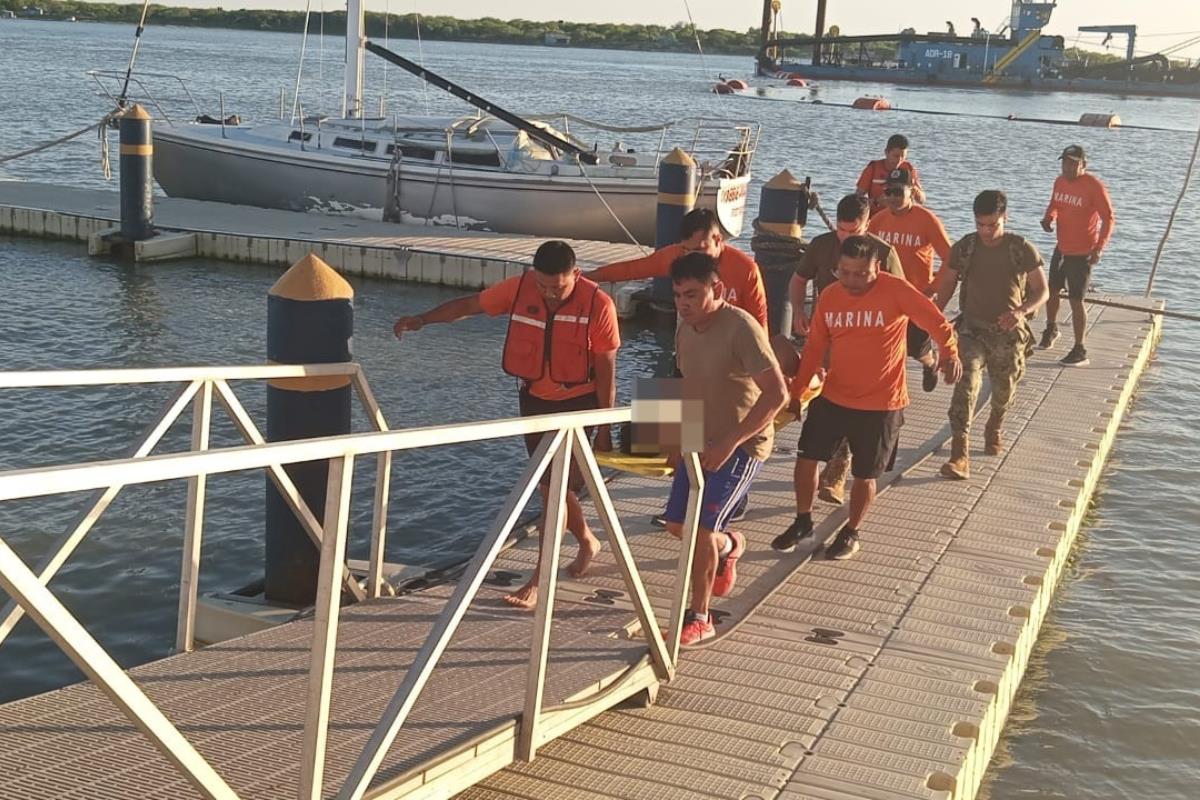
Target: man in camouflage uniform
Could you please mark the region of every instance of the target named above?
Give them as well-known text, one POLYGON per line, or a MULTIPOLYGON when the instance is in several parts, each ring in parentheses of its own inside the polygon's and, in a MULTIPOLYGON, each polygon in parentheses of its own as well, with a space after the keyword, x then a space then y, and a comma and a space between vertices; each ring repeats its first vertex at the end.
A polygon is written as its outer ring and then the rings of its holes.
POLYGON ((969 432, 984 368, 988 373, 991 386, 991 413, 985 427, 985 454, 998 456, 1003 450, 1002 424, 1025 368, 1026 348, 1032 339, 1027 320, 1047 300, 1049 292, 1041 256, 1031 242, 1016 234, 1006 232, 1007 198, 1003 192, 990 190, 980 193, 973 202, 977 230, 956 243, 943 270, 936 303, 944 309, 961 282, 960 307, 962 312, 957 323, 960 356, 963 366, 963 377, 955 387, 949 413, 953 437, 951 457, 941 469, 942 477, 963 480, 969 478, 969 432))

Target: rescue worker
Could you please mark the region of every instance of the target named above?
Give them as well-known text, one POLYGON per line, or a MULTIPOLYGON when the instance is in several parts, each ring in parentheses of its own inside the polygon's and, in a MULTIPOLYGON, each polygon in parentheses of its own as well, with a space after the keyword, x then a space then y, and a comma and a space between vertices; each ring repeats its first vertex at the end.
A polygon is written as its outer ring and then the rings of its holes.
MULTIPOLYGON (((914 287, 929 299, 936 295, 933 267, 935 253, 944 265, 951 246, 945 227, 935 213, 914 202, 914 175, 906 168, 897 168, 889 174, 884 194, 886 208, 871 218, 867 230, 894 247, 898 253, 906 278, 914 287)), ((933 391, 937 384, 936 363, 929 335, 917 325, 910 324, 907 335, 908 355, 923 365, 923 389, 927 392, 933 391)))
POLYGON ((872 216, 885 208, 884 195, 888 176, 896 169, 907 169, 912 176, 913 194, 917 203, 925 205, 925 194, 916 169, 907 159, 909 144, 908 138, 901 134, 894 134, 887 140, 884 159, 871 160, 864 169, 857 182, 857 193, 870 200, 870 212, 872 216))
POLYGON ((1086 155, 1082 145, 1070 145, 1060 154, 1061 174, 1055 179, 1051 199, 1041 222, 1044 231, 1051 232, 1057 220, 1056 245, 1049 268, 1049 300, 1047 304, 1047 324, 1039 344, 1042 349, 1050 349, 1058 337, 1057 316, 1060 304, 1060 293, 1066 288, 1072 314, 1074 345, 1060 363, 1070 366, 1082 366, 1088 363, 1085 341, 1087 314, 1083 299, 1089 284, 1092 269, 1099 261, 1114 232, 1115 215, 1109 194, 1103 182, 1088 172, 1086 155))
MULTIPOLYGON (((510 315, 502 359, 502 369, 520 380, 519 407, 521 417, 611 407, 615 406, 615 364, 620 342, 615 302, 593 282, 581 277, 572 248, 563 241, 545 241, 535 253, 533 268, 477 293, 451 300, 421 314, 399 318, 394 327, 396 337, 434 323, 448 323, 482 313, 489 316, 510 315)), ((567 527, 578 542, 578 554, 567 570, 572 577, 583 577, 601 544, 590 530, 577 494, 584 482, 578 467, 572 463, 567 500, 567 527)), ((527 585, 504 599, 515 608, 530 609, 536 605, 540 563, 527 585)), ((612 450, 611 430, 605 425, 595 432, 595 449, 612 450)), ((548 469, 539 483, 544 507, 548 501, 550 473, 548 469)), ((531 456, 540 442, 542 433, 525 436, 526 450, 531 456)))
POLYGON ((948 413, 953 437, 950 459, 940 468, 942 477, 964 480, 969 478, 969 433, 984 368, 988 374, 991 387, 991 411, 985 427, 985 454, 998 455, 1003 452, 1003 422, 1025 370, 1026 348, 1032 337, 1026 320, 1048 299, 1049 292, 1039 252, 1028 239, 1006 231, 1007 197, 1001 190, 987 190, 976 196, 973 207, 977 230, 956 243, 942 272, 937 301, 938 307, 945 308, 961 284, 959 304, 962 312, 957 324, 959 351, 963 367, 963 379, 956 385, 948 413))
POLYGON ((811 401, 800 436, 794 478, 797 515, 795 521, 771 542, 774 549, 791 553, 799 543, 813 535, 812 509, 818 485, 818 462, 827 461, 843 438, 848 440, 852 456, 852 484, 847 523, 825 549, 826 559, 849 559, 859 550, 859 530, 876 492, 876 479, 894 465, 904 408, 909 404, 905 372, 905 337, 910 318, 936 338, 941 356, 940 368, 947 383, 955 383, 961 375, 954 330, 934 303, 904 279, 880 272, 877 244, 865 236, 850 236, 842 243, 837 283, 819 295, 797 377, 790 386, 795 397, 828 362, 822 394, 811 401))
POLYGON ((661 248, 648 256, 608 265, 586 272, 583 276, 598 283, 616 282, 669 276, 671 266, 680 256, 694 252, 702 252, 717 260, 724 301, 749 313, 766 330, 768 326, 767 302, 760 269, 751 257, 742 251, 727 244, 722 235, 719 221, 715 213, 709 209, 694 209, 682 218, 679 243, 661 248))
MULTIPOLYGON (((789 294, 793 312, 793 333, 798 336, 808 336, 809 324, 807 297, 808 283, 812 282, 814 290, 814 301, 825 288, 836 283, 841 244, 849 237, 865 235, 876 243, 879 253, 879 261, 885 271, 902 279, 904 275, 898 254, 893 247, 877 237, 867 233, 871 205, 865 196, 850 193, 837 204, 835 230, 820 235, 812 239, 794 273, 789 286, 789 294)), ((849 471, 850 455, 848 443, 843 440, 821 473, 817 497, 838 506, 844 502, 844 484, 849 471)))

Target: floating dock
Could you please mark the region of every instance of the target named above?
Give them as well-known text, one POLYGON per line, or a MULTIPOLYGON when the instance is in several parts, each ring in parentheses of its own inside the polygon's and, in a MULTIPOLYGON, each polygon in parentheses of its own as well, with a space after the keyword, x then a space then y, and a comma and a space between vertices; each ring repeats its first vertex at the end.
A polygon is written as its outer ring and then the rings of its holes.
MULTIPOLYGON (((919 370, 909 374, 912 393, 896 471, 888 474, 863 528, 862 551, 849 562, 827 561, 807 551, 780 557, 768 542, 791 521, 794 425, 779 433, 776 452, 754 487, 743 530, 749 542, 734 593, 713 605, 719 637, 682 653, 674 679, 658 684, 624 582, 607 546, 588 577, 559 580, 536 759, 518 760, 532 617, 505 607, 501 597, 525 580, 537 556, 532 539, 503 551, 366 796, 393 798, 463 797, 472 800, 737 798, 741 800, 971 800, 975 797, 1118 429, 1160 334, 1160 321, 1146 313, 1105 307, 1092 312, 1087 368, 1063 368, 1056 352, 1035 354, 1007 421, 1008 451, 990 458, 973 446, 971 481, 951 482, 937 476, 946 450, 949 391, 919 392, 919 370)), ((302 620, 132 669, 128 674, 235 791, 242 798, 295 798, 304 767, 301 756, 313 619, 302 620)), ((0 706, 0 796, 28 798, 180 798, 196 791, 97 688, 85 683, 0 706)), ((343 609, 333 680, 324 794, 334 796, 452 590, 454 575, 432 574, 398 597, 372 599, 343 609)), ((608 486, 650 599, 664 624, 673 591, 678 544, 649 521, 668 493, 665 480, 617 476, 608 486)), ((844 521, 845 509, 819 504, 818 538, 830 537, 844 521)))

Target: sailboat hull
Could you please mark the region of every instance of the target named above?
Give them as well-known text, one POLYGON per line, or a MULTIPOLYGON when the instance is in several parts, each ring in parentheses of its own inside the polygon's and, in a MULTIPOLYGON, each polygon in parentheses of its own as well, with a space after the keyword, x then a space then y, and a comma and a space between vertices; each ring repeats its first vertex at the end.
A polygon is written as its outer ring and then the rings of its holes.
MULTIPOLYGON (((400 171, 399 204, 406 222, 431 221, 481 230, 551 237, 628 242, 631 234, 639 243, 654 245, 657 188, 652 177, 592 177, 534 174, 434 165, 411 165, 405 162, 400 171)), ((238 140, 236 134, 226 139, 211 129, 183 126, 155 131, 154 175, 166 195, 271 208, 381 217, 389 195, 389 161, 329 153, 329 149, 267 148, 238 140)), ((750 175, 708 181, 701 191, 697 205, 716 210, 729 236, 740 234, 750 175)))

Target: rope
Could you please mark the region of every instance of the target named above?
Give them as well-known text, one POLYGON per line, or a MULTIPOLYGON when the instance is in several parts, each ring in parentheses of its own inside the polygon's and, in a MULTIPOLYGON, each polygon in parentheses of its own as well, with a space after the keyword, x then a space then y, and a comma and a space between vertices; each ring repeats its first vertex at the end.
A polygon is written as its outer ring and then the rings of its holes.
POLYGON ((295 87, 291 118, 291 124, 295 124, 296 119, 299 107, 299 92, 300 90, 310 21, 311 7, 311 0, 306 0, 306 6, 303 32, 299 63, 295 87))
POLYGON ((703 70, 706 76, 709 74, 698 31, 694 22, 692 14, 688 0, 684 0, 685 9, 687 13, 689 21, 696 43, 703 70))
POLYGON ((831 222, 820 203, 819 196, 814 194, 812 206, 818 213, 830 232, 836 232, 836 227, 831 222))
POLYGON ((326 90, 324 79, 324 72, 323 68, 325 11, 324 0, 321 0, 320 7, 319 42, 319 46, 318 67, 319 71, 318 80, 319 85, 318 90, 318 107, 317 111, 319 116, 324 115, 325 101, 324 95, 326 90))
POLYGON ((0 157, 0 165, 30 155, 37 153, 74 139, 98 127, 103 127, 115 115, 109 114, 101 121, 51 141, 43 143, 19 152, 0 157))
POLYGON ((454 165, 452 144, 453 132, 450 128, 446 130, 446 161, 449 166, 448 171, 451 199, 452 211, 454 215, 456 227, 460 228, 462 227, 457 208, 456 195, 454 179, 454 165))
POLYGON ((651 251, 639 242, 632 234, 607 202, 588 174, 582 162, 576 156, 576 162, 579 167, 581 173, 604 207, 629 240, 633 244, 641 249, 643 255, 648 255, 651 251))
MULTIPOLYGON (((379 112, 380 118, 385 117, 385 112, 386 106, 385 101, 387 90, 387 77, 389 62, 384 60, 382 75, 382 84, 380 97, 379 112)), ((390 0, 385 0, 384 39, 384 45, 385 49, 390 49, 389 31, 390 11, 390 0)))
POLYGON ((1173 227, 1179 209, 1189 188, 1200 147, 1200 128, 1197 129, 1197 136, 1185 175, 1183 186, 1171 212, 1165 229, 1156 251, 1145 292, 1145 296, 1149 297, 1152 290, 1160 260, 1173 227))
POLYGON ((794 271, 803 257, 806 245, 802 239, 770 232, 762 229, 757 219, 752 222, 754 232, 750 244, 755 260, 764 271, 794 271))

